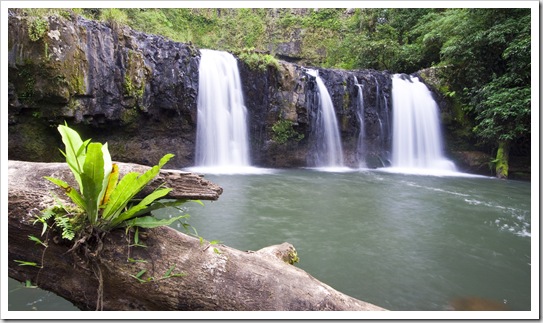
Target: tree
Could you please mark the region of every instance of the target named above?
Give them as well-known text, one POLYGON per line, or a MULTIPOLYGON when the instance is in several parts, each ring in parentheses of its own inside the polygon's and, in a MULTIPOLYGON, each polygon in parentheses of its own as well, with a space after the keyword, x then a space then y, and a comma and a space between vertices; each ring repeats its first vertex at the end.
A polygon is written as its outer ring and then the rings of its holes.
POLYGON ((521 137, 530 135, 531 96, 530 88, 531 80, 531 61, 530 50, 531 44, 530 9, 458 9, 451 13, 452 20, 459 22, 457 28, 441 48, 442 60, 451 65, 449 77, 449 81, 458 91, 476 123, 473 131, 482 141, 492 143, 497 147, 496 166, 496 175, 501 178, 508 177, 508 156, 511 143, 521 137))

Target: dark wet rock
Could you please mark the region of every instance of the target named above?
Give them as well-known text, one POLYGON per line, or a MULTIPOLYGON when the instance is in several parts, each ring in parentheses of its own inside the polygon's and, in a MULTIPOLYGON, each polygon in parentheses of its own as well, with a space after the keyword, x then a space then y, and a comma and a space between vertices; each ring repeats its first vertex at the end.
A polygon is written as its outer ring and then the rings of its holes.
MULTIPOLYGON (((52 16, 48 18, 49 29, 36 41, 29 39, 28 18, 11 13, 9 17, 8 120, 8 159, 32 161, 63 161, 57 147, 63 147, 55 126, 65 122, 81 133, 82 137, 108 143, 113 159, 153 166, 166 152, 177 155, 170 162, 171 167, 181 168, 194 165, 197 119, 198 72, 200 57, 199 50, 190 44, 174 42, 163 37, 134 31, 127 27, 87 20, 74 15, 70 17, 52 16)), ((249 113, 249 122, 251 157, 254 165, 268 167, 293 167, 308 166, 315 141, 315 129, 311 129, 311 120, 315 117, 317 90, 315 78, 307 74, 306 67, 285 61, 279 61, 278 67, 269 66, 265 69, 255 69, 239 61, 245 104, 249 113), (287 140, 280 142, 275 126, 282 122, 289 122, 291 127, 287 140)), ((370 168, 386 166, 390 164, 392 107, 390 74, 386 71, 362 70, 349 71, 343 70, 317 68, 331 96, 338 120, 346 166, 359 166, 362 162, 370 168), (360 107, 359 84, 362 90, 364 106, 364 133, 362 136, 358 112, 360 107), (359 138, 363 138, 363 144, 359 146, 359 138)))
POLYGON ((50 143, 60 143, 59 139, 42 139, 36 143, 36 136, 56 138, 55 126, 65 121, 84 134, 96 140, 109 142, 115 159, 153 165, 166 152, 177 154, 172 164, 177 167, 191 165, 194 145, 198 77, 199 51, 190 45, 174 42, 159 36, 145 34, 123 27, 91 21, 75 16, 69 17, 51 16, 48 20, 48 30, 38 41, 32 41, 28 35, 28 18, 10 15, 9 20, 9 134, 9 158, 33 161, 57 161, 63 158, 50 143), (50 127, 52 131, 43 131, 50 127))

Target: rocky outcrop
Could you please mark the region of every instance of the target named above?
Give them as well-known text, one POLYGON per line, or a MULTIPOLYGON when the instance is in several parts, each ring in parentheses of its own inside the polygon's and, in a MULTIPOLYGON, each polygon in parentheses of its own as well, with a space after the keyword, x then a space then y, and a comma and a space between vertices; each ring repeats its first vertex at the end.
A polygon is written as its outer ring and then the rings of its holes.
POLYGON ((328 69, 319 69, 319 73, 329 92, 336 111, 343 146, 345 163, 349 166, 358 166, 363 164, 371 168, 387 166, 390 164, 391 138, 391 97, 391 78, 389 73, 370 70, 351 71, 328 69), (359 117, 359 112, 363 112, 363 117, 359 117), (365 123, 361 126, 360 118, 365 123), (362 91, 359 95, 359 85, 362 91), (365 133, 360 134, 361 128, 365 133))
MULTIPOLYGON (((36 28, 35 18, 22 16, 10 11, 8 25, 9 45, 8 92, 9 96, 8 119, 8 158, 31 161, 62 161, 62 156, 55 148, 63 146, 55 126, 66 121, 85 138, 108 143, 113 159, 147 165, 155 164, 165 153, 173 153, 177 156, 170 162, 171 167, 180 168, 194 165, 197 110, 199 50, 190 44, 174 42, 160 36, 144 34, 113 23, 100 23, 75 16, 49 16, 42 31, 36 28)), ((249 130, 252 164, 265 167, 298 167, 311 165, 311 156, 316 136, 310 122, 315 118, 317 89, 315 78, 306 72, 306 67, 285 61, 269 65, 266 69, 254 68, 240 60, 239 65, 246 107, 249 112, 249 130)), ((346 166, 364 165, 371 168, 389 165, 391 146, 391 77, 387 71, 359 70, 352 71, 316 68, 329 91, 338 119, 346 166), (359 114, 363 105, 363 119, 359 114)), ((473 150, 473 145, 451 132, 445 125, 446 146, 452 146, 450 157, 460 156, 456 152, 473 150)), ((445 123, 455 128, 456 112, 442 96, 437 95, 445 123)), ((464 163, 462 170, 485 168, 464 163)), ((456 162, 462 163, 463 158, 455 158, 456 162)))
MULTIPOLYGON (((246 103, 250 117, 252 155, 256 164, 268 167, 297 167, 311 165, 311 153, 316 129, 311 129, 311 121, 315 116, 317 109, 317 87, 315 78, 307 73, 305 67, 281 61, 278 69, 270 68, 266 71, 252 71, 243 62, 240 68, 246 103), (284 121, 291 122, 295 134, 285 142, 281 143, 274 140, 275 131, 273 126, 284 121)), ((370 167, 382 167, 388 164, 391 145, 391 140, 388 129, 391 115, 390 97, 391 79, 388 73, 369 70, 351 71, 316 68, 324 82, 331 97, 337 116, 341 135, 345 161, 348 166, 358 166, 362 160, 370 167), (361 152, 358 142, 361 128, 358 113, 361 104, 357 84, 362 85, 364 108, 364 148, 361 152)))
POLYGON ((22 17, 10 12, 8 25, 9 45, 9 111, 9 158, 33 161, 59 161, 63 156, 53 153, 60 144, 60 140, 54 130, 56 124, 66 121, 86 137, 108 142, 114 159, 152 165, 167 151, 177 155, 172 165, 178 167, 192 164, 194 145, 199 56, 197 50, 189 44, 173 42, 159 36, 143 34, 121 26, 90 21, 74 15, 68 17, 52 16, 47 19, 22 17), (47 27, 40 30, 34 30, 35 19, 44 19, 47 27))
MULTIPOLYGON (((193 166, 196 129, 199 51, 189 44, 177 43, 156 35, 147 35, 113 23, 99 23, 73 15, 68 17, 52 16, 45 21, 47 27, 41 31, 33 29, 35 18, 20 16, 10 11, 9 20, 9 138, 9 158, 32 161, 61 161, 62 155, 52 152, 62 145, 55 129, 57 124, 67 122, 86 138, 108 143, 114 160, 152 165, 167 151, 177 155, 171 162, 173 167, 193 166)), ((253 69, 240 61, 241 78, 250 120, 250 134, 253 163, 260 166, 277 167, 307 166, 313 138, 310 122, 316 109, 314 105, 316 93, 315 79, 306 73, 304 67, 283 61, 276 67, 269 67, 265 70, 253 69), (282 122, 291 122, 290 137, 281 143, 276 139, 282 130, 273 126, 282 122)), ((357 119, 358 91, 355 78, 362 84, 364 93, 367 160, 375 167, 385 165, 390 143, 382 128, 388 126, 390 81, 386 72, 319 69, 319 73, 329 90, 337 114, 344 146, 345 159, 349 165, 356 165, 361 157, 357 144, 361 125, 357 119)))

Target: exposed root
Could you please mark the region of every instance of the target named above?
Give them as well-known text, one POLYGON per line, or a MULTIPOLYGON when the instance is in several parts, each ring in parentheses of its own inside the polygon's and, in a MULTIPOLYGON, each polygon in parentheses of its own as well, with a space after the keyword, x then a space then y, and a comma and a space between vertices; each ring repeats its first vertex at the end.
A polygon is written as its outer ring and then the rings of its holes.
POLYGON ((104 285, 101 267, 101 253, 103 249, 103 239, 107 232, 93 227, 89 227, 80 233, 73 246, 66 253, 70 252, 75 255, 80 256, 90 267, 98 282, 96 309, 102 311, 104 304, 104 285))
POLYGON ((104 294, 103 287, 103 279, 102 272, 100 266, 100 264, 96 262, 92 266, 94 274, 97 279, 99 283, 97 293, 96 311, 103 311, 104 298, 103 295, 104 294))

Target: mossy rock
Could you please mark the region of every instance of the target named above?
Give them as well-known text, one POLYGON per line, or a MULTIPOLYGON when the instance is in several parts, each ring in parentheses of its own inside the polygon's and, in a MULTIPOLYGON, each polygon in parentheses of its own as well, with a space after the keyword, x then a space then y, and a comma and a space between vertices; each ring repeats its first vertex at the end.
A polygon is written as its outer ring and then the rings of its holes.
POLYGON ((57 137, 56 128, 52 127, 45 121, 37 116, 31 116, 19 118, 18 124, 8 126, 8 159, 29 161, 42 162, 59 162, 63 160, 61 155, 56 148, 61 146, 62 142, 57 137))

